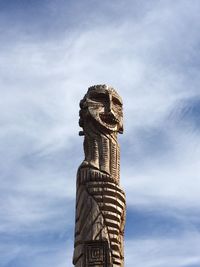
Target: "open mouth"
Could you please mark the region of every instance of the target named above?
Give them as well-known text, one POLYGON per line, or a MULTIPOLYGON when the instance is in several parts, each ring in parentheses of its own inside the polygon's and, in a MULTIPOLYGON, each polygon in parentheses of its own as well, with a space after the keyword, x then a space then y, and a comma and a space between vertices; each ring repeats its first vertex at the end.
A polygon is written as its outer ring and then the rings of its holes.
POLYGON ((100 114, 100 117, 103 122, 110 125, 114 125, 113 126, 117 124, 118 122, 118 120, 111 114, 107 114, 104 113, 100 114))

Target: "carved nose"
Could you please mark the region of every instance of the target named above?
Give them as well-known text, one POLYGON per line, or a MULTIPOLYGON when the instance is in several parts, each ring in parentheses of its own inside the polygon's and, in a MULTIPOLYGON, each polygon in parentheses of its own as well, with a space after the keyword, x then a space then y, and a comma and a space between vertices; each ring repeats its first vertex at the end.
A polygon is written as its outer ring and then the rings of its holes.
POLYGON ((108 112, 111 113, 112 113, 112 96, 110 93, 108 96, 108 112))
POLYGON ((111 104, 110 106, 110 102, 108 105, 107 112, 110 113, 111 113, 112 109, 111 104))

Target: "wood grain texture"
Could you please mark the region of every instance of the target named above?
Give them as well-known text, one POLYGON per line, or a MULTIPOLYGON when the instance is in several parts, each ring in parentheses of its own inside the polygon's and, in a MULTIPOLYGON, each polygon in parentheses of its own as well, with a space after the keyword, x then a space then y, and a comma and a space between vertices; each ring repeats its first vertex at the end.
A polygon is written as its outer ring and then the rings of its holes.
POLYGON ((79 135, 84 135, 84 148, 85 158, 78 169, 77 176, 75 235, 74 247, 73 264, 77 267, 124 267, 124 238, 125 216, 126 209, 125 194, 120 185, 120 150, 116 135, 123 132, 123 124, 122 101, 120 97, 113 88, 105 85, 97 85, 89 88, 87 93, 80 103, 80 117, 79 124, 83 130, 79 135))

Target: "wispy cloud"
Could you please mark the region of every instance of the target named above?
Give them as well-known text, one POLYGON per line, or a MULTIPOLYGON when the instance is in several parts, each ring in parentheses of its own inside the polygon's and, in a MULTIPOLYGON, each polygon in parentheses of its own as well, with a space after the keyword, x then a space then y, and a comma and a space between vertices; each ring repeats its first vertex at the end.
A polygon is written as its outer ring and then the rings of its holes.
POLYGON ((147 239, 132 241, 126 243, 127 252, 126 257, 126 262, 127 266, 132 266, 134 265, 148 267, 162 266, 165 267, 171 267, 175 266, 180 267, 194 267, 199 265, 200 258, 199 257, 198 250, 200 245, 199 240, 199 235, 190 233, 182 237, 167 239, 169 238, 147 239))

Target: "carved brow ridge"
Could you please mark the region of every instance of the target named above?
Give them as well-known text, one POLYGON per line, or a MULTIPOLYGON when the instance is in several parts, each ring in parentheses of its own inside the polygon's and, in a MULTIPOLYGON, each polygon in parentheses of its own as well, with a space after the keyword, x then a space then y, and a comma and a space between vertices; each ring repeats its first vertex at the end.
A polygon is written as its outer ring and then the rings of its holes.
MULTIPOLYGON (((99 99, 97 98, 102 99, 103 99, 107 100, 108 98, 109 92, 103 91, 105 92, 100 91, 96 92, 98 91, 94 92, 92 92, 90 93, 90 97, 96 99, 94 98, 99 99)), ((115 103, 121 106, 122 106, 122 102, 120 98, 120 97, 115 94, 113 94, 112 98, 114 102, 115 103)))

